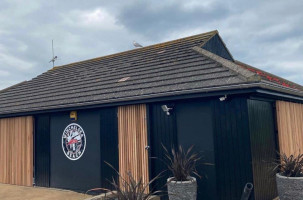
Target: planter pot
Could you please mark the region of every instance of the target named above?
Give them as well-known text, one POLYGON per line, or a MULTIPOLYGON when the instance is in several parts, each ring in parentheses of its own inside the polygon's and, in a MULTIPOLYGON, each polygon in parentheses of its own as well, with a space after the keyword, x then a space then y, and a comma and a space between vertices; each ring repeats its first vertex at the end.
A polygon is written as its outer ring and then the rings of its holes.
POLYGON ((276 179, 278 192, 280 200, 302 200, 303 198, 303 177, 289 177, 281 176, 280 174, 276 174, 276 179))
POLYGON ((168 190, 169 200, 196 200, 197 198, 197 185, 196 178, 190 176, 189 181, 173 181, 173 178, 171 178, 167 179, 167 184, 168 190))

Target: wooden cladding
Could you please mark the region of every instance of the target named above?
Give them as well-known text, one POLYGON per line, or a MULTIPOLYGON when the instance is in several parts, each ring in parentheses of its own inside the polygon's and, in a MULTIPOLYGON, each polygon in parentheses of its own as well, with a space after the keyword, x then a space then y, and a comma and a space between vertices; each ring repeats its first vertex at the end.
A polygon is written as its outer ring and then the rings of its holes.
POLYGON ((294 154, 303 153, 303 104, 291 103, 292 102, 277 101, 276 105, 277 111, 277 119, 279 140, 280 152, 289 155, 294 154))
POLYGON ((10 118, 0 119, 0 181, 1 183, 21 185, 24 186, 33 186, 33 117, 18 117, 16 118, 10 118))
POLYGON ((142 105, 138 105, 122 106, 118 108, 118 124, 119 156, 119 171, 122 177, 127 177, 127 173, 130 172, 137 181, 142 178, 142 179, 145 184, 149 182, 148 159, 148 150, 144 149, 148 145, 147 134, 146 106, 147 105, 143 104, 142 105))

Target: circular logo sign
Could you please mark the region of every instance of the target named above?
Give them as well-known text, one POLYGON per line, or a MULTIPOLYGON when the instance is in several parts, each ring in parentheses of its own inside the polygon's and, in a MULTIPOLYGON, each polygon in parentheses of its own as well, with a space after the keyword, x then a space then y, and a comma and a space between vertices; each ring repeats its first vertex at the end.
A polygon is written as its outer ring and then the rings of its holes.
POLYGON ((73 124, 68 125, 65 129, 62 136, 62 145, 63 151, 67 158, 71 160, 78 160, 83 154, 85 150, 86 146, 86 138, 85 133, 81 126, 75 123, 71 123, 73 124))

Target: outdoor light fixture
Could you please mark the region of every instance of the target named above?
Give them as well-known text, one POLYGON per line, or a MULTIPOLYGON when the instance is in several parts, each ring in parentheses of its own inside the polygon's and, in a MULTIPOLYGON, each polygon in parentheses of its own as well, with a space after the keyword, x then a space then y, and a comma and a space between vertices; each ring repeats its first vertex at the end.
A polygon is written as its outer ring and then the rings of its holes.
POLYGON ((170 115, 170 110, 174 109, 172 108, 170 108, 166 105, 162 105, 161 107, 164 112, 168 115, 170 115))
POLYGON ((223 96, 218 99, 221 101, 225 101, 227 99, 227 95, 223 96))

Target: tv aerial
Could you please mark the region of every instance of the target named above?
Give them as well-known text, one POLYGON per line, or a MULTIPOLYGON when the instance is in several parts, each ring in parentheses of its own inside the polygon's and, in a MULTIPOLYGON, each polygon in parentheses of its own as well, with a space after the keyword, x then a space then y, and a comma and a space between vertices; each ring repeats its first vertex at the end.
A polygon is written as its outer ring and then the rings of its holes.
POLYGON ((54 50, 53 39, 52 42, 52 59, 48 62, 51 63, 52 61, 53 64, 53 68, 54 66, 55 61, 59 58, 58 57, 54 55, 54 50))

